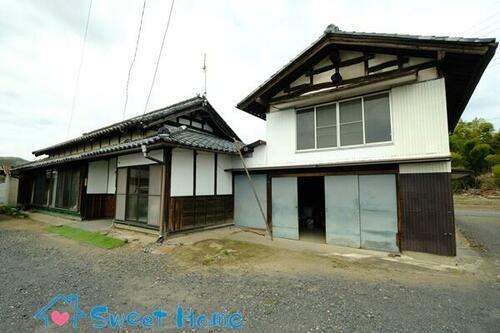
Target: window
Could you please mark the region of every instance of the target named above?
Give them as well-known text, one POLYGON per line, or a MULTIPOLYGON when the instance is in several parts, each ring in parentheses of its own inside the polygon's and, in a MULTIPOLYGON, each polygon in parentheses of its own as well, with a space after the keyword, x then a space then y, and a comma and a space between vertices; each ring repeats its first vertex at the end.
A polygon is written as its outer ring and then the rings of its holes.
POLYGON ((391 141, 391 130, 389 93, 383 93, 349 100, 300 110, 296 112, 297 125, 296 129, 297 141, 297 150, 315 149, 324 148, 339 147, 391 141))
POLYGON ((58 174, 57 183, 57 192, 56 207, 61 208, 73 210, 78 210, 78 203, 80 192, 80 170, 77 168, 71 168, 67 169, 63 169, 59 170, 58 174))
POLYGON ((308 149, 315 148, 315 143, 314 132, 315 132, 314 125, 315 122, 314 117, 314 109, 307 109, 305 110, 297 111, 297 149, 308 149))
POLYGON ((340 121, 340 142, 341 146, 356 145, 363 143, 363 130, 362 107, 362 99, 356 99, 350 101, 339 103, 340 121))
POLYGON ((337 146, 336 111, 335 105, 328 105, 326 106, 318 107, 316 110, 316 126, 317 148, 333 147, 337 146))
POLYGON ((386 94, 377 95, 364 98, 365 126, 366 143, 389 141, 391 140, 391 130, 389 106, 389 96, 386 92, 386 94))
POLYGON ((144 167, 132 167, 128 169, 127 184, 126 215, 126 220, 143 223, 147 223, 148 213, 148 204, 149 182, 149 166, 144 167))

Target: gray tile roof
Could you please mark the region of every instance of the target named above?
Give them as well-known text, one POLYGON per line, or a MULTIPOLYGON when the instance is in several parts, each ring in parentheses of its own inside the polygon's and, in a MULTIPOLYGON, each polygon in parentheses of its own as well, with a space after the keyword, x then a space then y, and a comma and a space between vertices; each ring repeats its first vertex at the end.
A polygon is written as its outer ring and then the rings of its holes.
POLYGON ((46 158, 16 166, 14 170, 18 171, 32 169, 42 168, 70 162, 92 159, 105 155, 119 155, 120 152, 126 153, 129 151, 135 151, 143 145, 149 146, 155 144, 159 144, 163 143, 167 146, 174 146, 211 151, 230 154, 236 154, 238 148, 244 146, 241 144, 237 144, 231 141, 223 139, 211 134, 189 128, 190 129, 183 129, 173 126, 165 126, 172 133, 169 135, 156 135, 127 142, 103 147, 93 151, 77 153, 69 156, 46 158))
POLYGON ((364 32, 350 31, 345 31, 341 30, 337 27, 332 24, 325 29, 324 34, 346 35, 350 35, 364 37, 382 37, 402 39, 410 39, 424 41, 450 42, 477 43, 490 43, 495 42, 495 38, 478 38, 452 37, 448 36, 422 35, 403 34, 389 33, 364 32))
POLYGON ((196 97, 168 106, 164 108, 146 113, 143 115, 137 116, 90 132, 84 133, 79 137, 69 140, 41 149, 32 152, 37 156, 47 151, 57 148, 69 145, 76 144, 87 141, 89 139, 96 138, 106 134, 114 133, 124 129, 133 127, 142 123, 147 123, 176 113, 207 102, 204 97, 196 96, 196 97))

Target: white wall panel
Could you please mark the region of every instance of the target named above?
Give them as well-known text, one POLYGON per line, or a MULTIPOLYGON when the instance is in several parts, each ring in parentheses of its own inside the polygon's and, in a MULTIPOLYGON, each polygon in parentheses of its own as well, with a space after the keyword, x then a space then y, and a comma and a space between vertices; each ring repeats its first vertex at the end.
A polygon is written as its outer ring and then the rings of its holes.
POLYGON ((215 171, 214 169, 215 165, 214 153, 198 152, 196 159, 196 195, 214 195, 215 175, 215 171))
MULTIPOLYGON (((142 153, 133 153, 135 154, 123 155, 118 157, 117 167, 122 167, 138 165, 146 165, 158 163, 145 158, 142 153)), ((154 150, 150 152, 149 151, 149 156, 153 157, 160 160, 163 160, 163 151, 161 150, 154 150)))
POLYGON ((104 194, 108 193, 108 179, 109 175, 108 168, 108 160, 101 160, 99 161, 89 162, 88 166, 87 193, 90 194, 104 194))
POLYGON ((425 173, 436 173, 451 172, 451 162, 436 162, 420 163, 404 164, 400 164, 399 167, 400 173, 404 174, 425 173))
MULTIPOLYGON (((377 143, 353 147, 346 147, 296 152, 296 116, 295 109, 278 110, 273 109, 267 114, 266 129, 267 144, 254 153, 254 157, 244 159, 249 167, 300 165, 312 165, 342 163, 373 162, 384 160, 392 160, 449 156, 447 116, 444 79, 437 79, 398 87, 391 89, 392 142, 386 143, 377 143)), ((241 162, 235 159, 234 168, 242 168, 241 162)))
POLYGON ((193 151, 185 149, 176 149, 178 148, 172 150, 172 159, 171 182, 171 196, 193 196, 193 151))
POLYGON ((113 158, 109 160, 108 171, 108 176, 107 193, 110 194, 114 194, 116 190, 116 173, 117 159, 113 158))
POLYGON ((217 163, 217 195, 223 195, 232 194, 232 173, 224 170, 232 168, 232 162, 233 156, 224 154, 218 154, 217 163))
POLYGON ((392 92, 393 124, 393 135, 396 148, 396 155, 408 157, 426 157, 434 155, 444 155, 449 154, 448 129, 444 79, 440 79, 394 88, 392 92))

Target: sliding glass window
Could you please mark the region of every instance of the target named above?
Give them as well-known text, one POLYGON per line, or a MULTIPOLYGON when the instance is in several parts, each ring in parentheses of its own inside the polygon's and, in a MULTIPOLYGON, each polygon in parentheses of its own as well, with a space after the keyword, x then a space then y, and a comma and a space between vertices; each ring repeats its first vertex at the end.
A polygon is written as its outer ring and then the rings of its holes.
POLYGON ((320 106, 310 107, 296 111, 296 143, 297 150, 305 150, 351 146, 382 142, 390 142, 392 138, 389 93, 381 93, 364 97, 356 98, 320 106))

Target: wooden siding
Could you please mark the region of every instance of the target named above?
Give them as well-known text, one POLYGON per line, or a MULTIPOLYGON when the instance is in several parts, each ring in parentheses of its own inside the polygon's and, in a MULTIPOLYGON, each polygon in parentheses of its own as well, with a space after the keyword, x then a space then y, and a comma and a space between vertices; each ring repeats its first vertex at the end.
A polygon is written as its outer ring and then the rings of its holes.
POLYGON ((220 196, 174 197, 170 198, 169 210, 168 214, 169 218, 168 225, 169 232, 172 232, 218 224, 227 223, 233 219, 233 195, 222 195, 220 196))
POLYGON ((85 219, 110 218, 113 218, 115 213, 115 206, 116 200, 114 194, 87 194, 85 197, 85 202, 84 209, 81 216, 85 219))
POLYGON ((407 250, 452 256, 456 256, 455 226, 454 221, 453 200, 451 188, 451 173, 430 173, 426 174, 400 174, 398 183, 399 187, 401 218, 401 250, 407 250))

